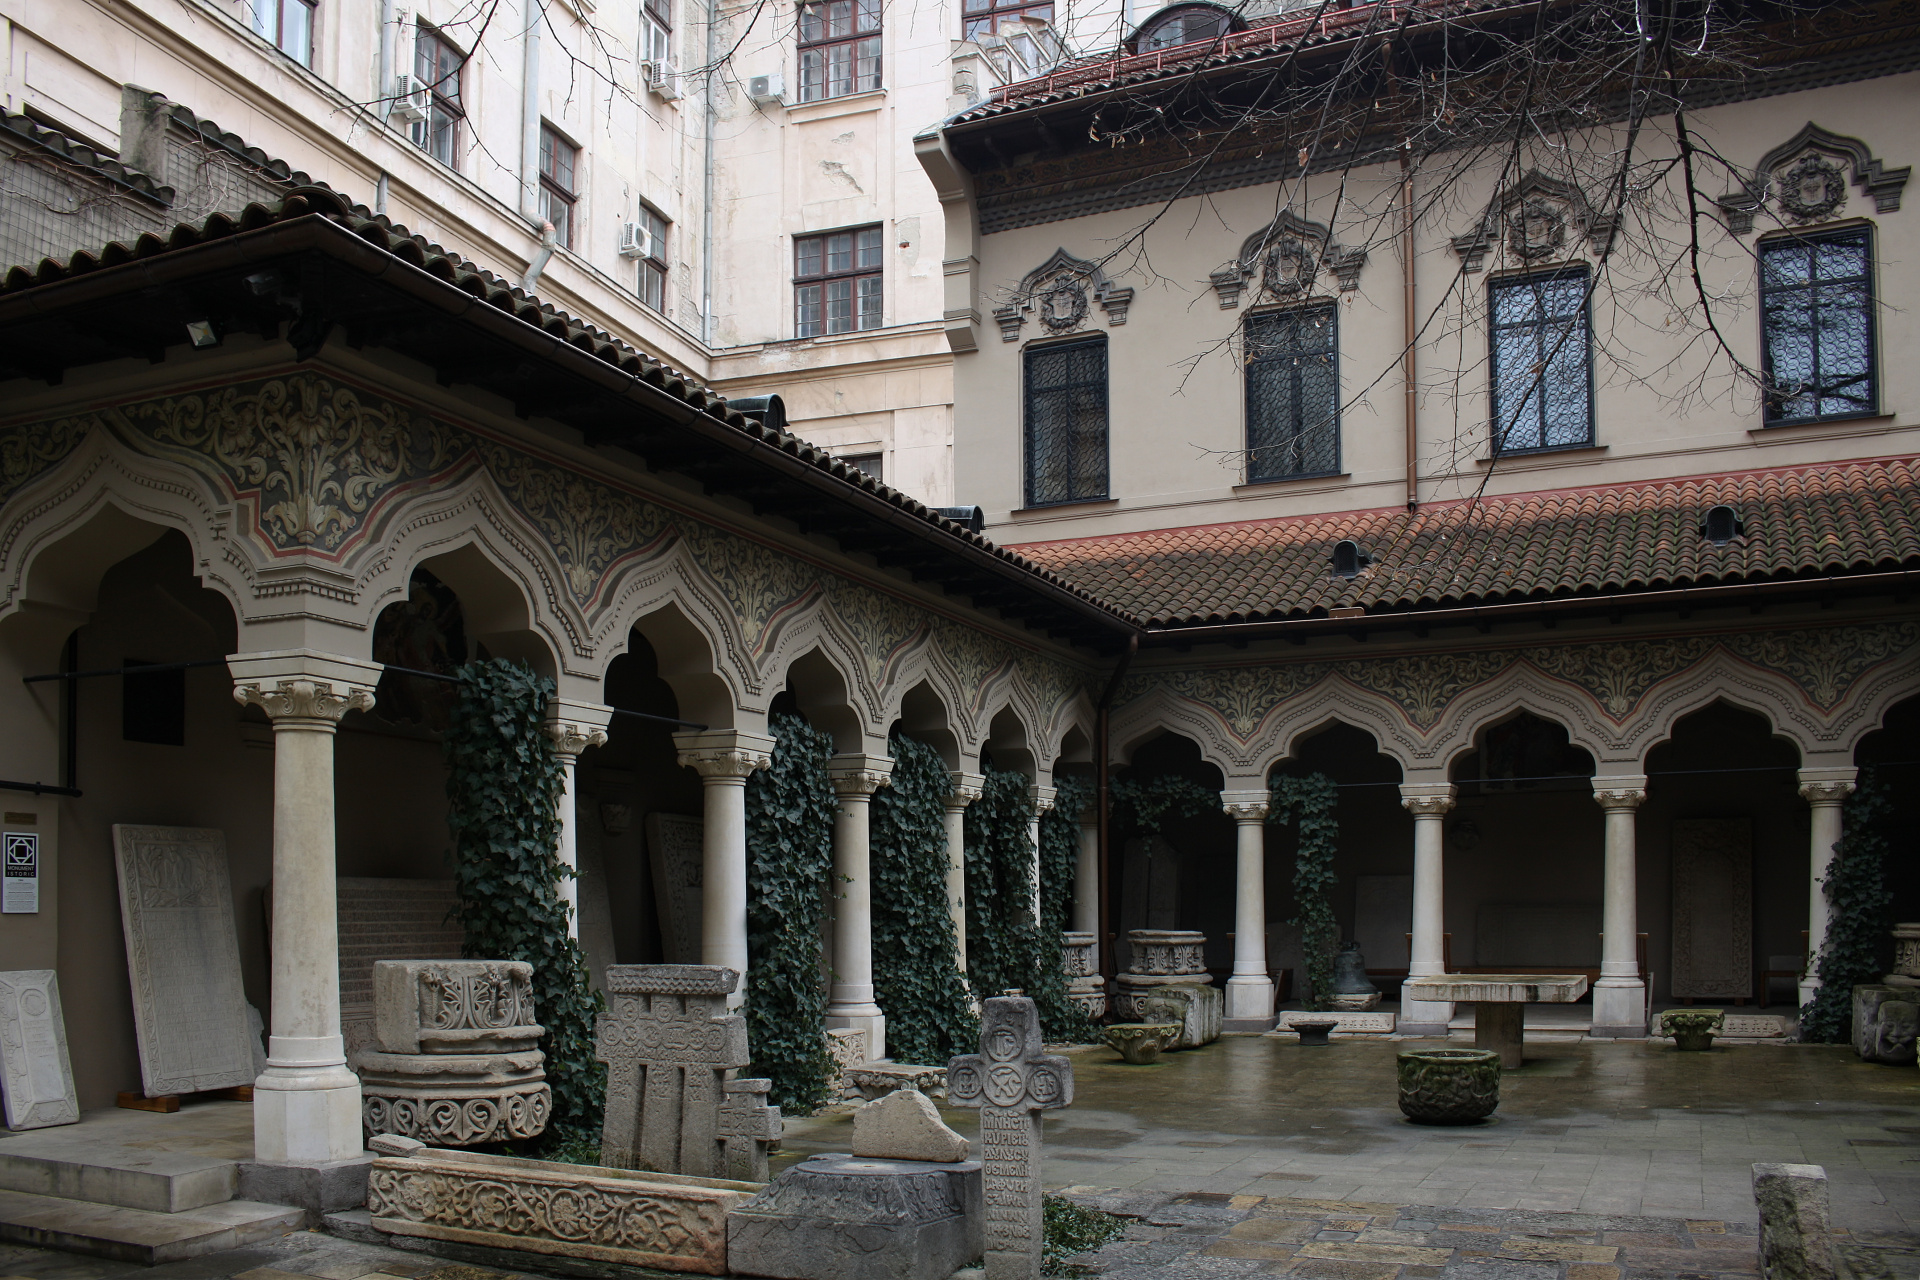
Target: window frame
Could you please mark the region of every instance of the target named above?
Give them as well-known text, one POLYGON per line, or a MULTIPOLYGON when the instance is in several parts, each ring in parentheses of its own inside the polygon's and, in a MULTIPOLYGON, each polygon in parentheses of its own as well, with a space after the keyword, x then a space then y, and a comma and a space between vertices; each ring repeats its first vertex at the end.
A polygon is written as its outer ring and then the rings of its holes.
POLYGON ((976 41, 978 24, 985 24, 985 34, 998 36, 1001 20, 1016 20, 1030 15, 1039 16, 1051 24, 1056 7, 1055 0, 985 0, 981 7, 974 7, 972 0, 962 0, 961 10, 962 40, 976 41))
MULTIPOLYGON (((1762 406, 1762 425, 1767 428, 1854 420, 1881 415, 1882 364, 1878 348, 1877 257, 1873 223, 1854 222, 1808 230, 1788 230, 1763 236, 1755 246, 1761 337, 1761 370, 1767 384, 1762 406), (1860 281, 1864 286, 1868 393, 1866 406, 1841 413, 1775 417, 1773 409, 1773 338, 1768 325, 1769 295, 1765 257, 1770 248, 1790 244, 1809 245, 1858 237, 1863 243, 1866 262, 1860 281)), ((1813 285, 1774 287, 1777 291, 1804 292, 1813 285)), ((1818 283, 1850 283, 1850 279, 1818 283)))
POLYGON ((637 209, 637 220, 647 227, 650 252, 637 263, 636 289, 642 305, 662 315, 667 315, 668 290, 671 274, 670 260, 667 255, 667 241, 672 232, 672 222, 652 207, 641 203, 637 209), (658 282, 658 302, 649 298, 647 286, 649 278, 658 282))
POLYGON ((298 64, 312 69, 316 38, 318 0, 247 0, 249 29, 298 64), (287 12, 296 7, 305 11, 305 55, 301 56, 289 49, 286 43, 287 24, 286 19, 287 12), (270 10, 273 15, 273 29, 269 33, 263 21, 263 15, 270 10))
MULTIPOLYGON (((1268 308, 1249 313, 1243 323, 1242 338, 1246 355, 1243 361, 1243 403, 1246 462, 1244 480, 1246 484, 1265 484, 1324 477, 1342 474, 1343 461, 1342 404, 1340 389, 1339 335, 1339 305, 1335 299, 1318 299, 1301 305, 1268 308), (1329 358, 1333 390, 1332 424, 1333 442, 1333 459, 1331 468, 1278 475, 1258 473, 1255 465, 1253 375, 1256 365, 1268 362, 1252 359, 1252 345, 1247 331, 1260 322, 1279 316, 1304 316, 1323 311, 1329 318, 1329 333, 1325 352, 1309 352, 1305 354, 1326 354, 1329 358)), ((1296 393, 1295 402, 1297 412, 1300 398, 1296 393)))
POLYGON ((643 61, 657 61, 671 63, 673 56, 673 20, 671 0, 642 0, 640 16, 642 48, 640 56, 643 61), (656 38, 661 49, 655 49, 656 38))
MULTIPOLYGON (((1111 366, 1107 336, 1102 332, 1077 334, 1065 339, 1031 343, 1021 351, 1021 420, 1023 479, 1022 493, 1023 509, 1040 509, 1112 500, 1112 472, 1111 366), (1104 481, 1098 493, 1074 493, 1062 498, 1040 500, 1036 494, 1036 452, 1034 435, 1035 401, 1033 370, 1036 360, 1065 354, 1078 349, 1097 349, 1101 356, 1101 374, 1098 384, 1101 395, 1102 451, 1104 455, 1104 481)), ((1066 383, 1047 390, 1060 391, 1094 385, 1090 383, 1066 383)))
POLYGON ((1592 272, 1585 262, 1577 262, 1540 270, 1508 273, 1490 278, 1487 283, 1489 436, 1489 458, 1501 458, 1591 448, 1597 444, 1597 412, 1595 390, 1592 314, 1592 272), (1583 440, 1546 444, 1545 397, 1542 393, 1539 432, 1543 444, 1515 447, 1505 445, 1500 433, 1503 414, 1499 401, 1500 391, 1499 334, 1527 327, 1536 328, 1556 323, 1551 318, 1502 324, 1496 320, 1498 294, 1503 290, 1559 280, 1579 280, 1582 286, 1579 319, 1584 338, 1585 410, 1586 433, 1583 440))
POLYGON ((833 337, 885 328, 885 226, 879 222, 792 236, 795 338, 833 337), (841 280, 851 281, 852 327, 838 331, 832 330, 827 289, 829 284, 841 280), (877 279, 880 304, 874 325, 860 324, 862 318, 860 280, 877 279), (853 236, 851 249, 852 267, 836 272, 830 268, 830 239, 840 235, 853 236), (820 289, 818 328, 813 332, 806 332, 809 322, 803 313, 802 290, 814 286, 820 289), (810 275, 802 272, 802 244, 819 241, 822 270, 810 275), (869 231, 875 235, 875 266, 860 267, 861 236, 869 231))
POLYGON ((823 102, 884 89, 884 6, 881 0, 801 0, 797 14, 797 79, 800 103, 823 102), (832 31, 832 7, 845 4, 852 19, 852 29, 845 35, 822 34, 810 39, 807 34, 810 11, 819 12, 822 32, 832 31), (847 82, 850 87, 840 92, 832 92, 832 49, 848 48, 851 71, 847 82), (859 73, 859 46, 869 41, 874 44, 871 84, 864 84, 859 73), (810 94, 806 60, 811 52, 822 59, 818 93, 810 94), (872 27, 864 30, 859 24, 868 13, 872 16, 872 27))
POLYGON ((466 116, 462 99, 464 72, 468 57, 436 28, 422 22, 416 29, 414 75, 429 89, 429 105, 427 118, 412 123, 411 136, 415 144, 432 158, 457 172, 462 129, 466 116), (431 79, 422 73, 422 47, 430 42, 452 54, 452 69, 431 79), (447 156, 440 156, 433 147, 435 114, 444 112, 447 119, 447 156), (442 92, 450 80, 452 85, 452 95, 442 92))
POLYGON ((579 201, 578 178, 582 150, 545 120, 540 124, 538 170, 537 176, 543 218, 555 226, 557 243, 561 248, 573 249, 577 206, 579 201), (563 183, 549 162, 550 157, 558 158, 564 148, 566 155, 567 183, 563 183), (552 217, 553 206, 557 201, 564 216, 558 221, 552 217))

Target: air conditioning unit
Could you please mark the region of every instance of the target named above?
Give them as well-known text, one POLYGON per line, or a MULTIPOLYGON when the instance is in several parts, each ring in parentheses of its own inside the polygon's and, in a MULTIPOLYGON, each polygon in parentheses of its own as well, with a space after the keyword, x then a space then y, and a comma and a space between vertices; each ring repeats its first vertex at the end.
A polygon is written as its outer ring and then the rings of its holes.
POLYGON ((748 81, 748 95, 753 102, 764 105, 785 105, 787 101, 784 86, 784 77, 779 74, 751 76, 748 81))
POLYGON ((664 60, 648 60, 641 64, 646 88, 667 101, 676 100, 682 96, 679 71, 672 62, 664 60))
POLYGON ((647 227, 641 223, 627 222, 622 225, 619 250, 621 256, 633 259, 641 259, 654 256, 652 239, 647 227))
POLYGON ((431 104, 431 92, 427 85, 411 74, 401 74, 397 78, 389 114, 392 119, 403 122, 412 122, 424 120, 429 116, 431 104))

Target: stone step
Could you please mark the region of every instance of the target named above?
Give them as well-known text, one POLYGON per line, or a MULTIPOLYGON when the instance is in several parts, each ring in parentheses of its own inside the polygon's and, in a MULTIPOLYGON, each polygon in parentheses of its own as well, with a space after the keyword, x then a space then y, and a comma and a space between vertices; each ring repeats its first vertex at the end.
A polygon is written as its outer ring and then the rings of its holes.
POLYGON ((156 1265, 232 1249, 303 1228, 305 1216, 303 1209, 238 1200, 172 1213, 166 1213, 14 1191, 0 1191, 0 1240, 96 1256, 144 1265, 156 1265))
POLYGON ((92 1144, 71 1142, 58 1130, 43 1130, 0 1141, 0 1190, 169 1214, 202 1208, 231 1200, 237 1187, 235 1161, 191 1152, 147 1150, 108 1143, 92 1144))

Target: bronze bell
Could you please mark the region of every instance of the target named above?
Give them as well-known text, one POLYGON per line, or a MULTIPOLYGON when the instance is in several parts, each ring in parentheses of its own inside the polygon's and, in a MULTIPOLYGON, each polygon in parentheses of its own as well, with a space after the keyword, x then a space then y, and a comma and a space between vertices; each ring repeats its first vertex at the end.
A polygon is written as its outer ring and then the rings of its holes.
POLYGON ((1348 941, 1335 956, 1330 995, 1367 995, 1376 993, 1377 989, 1367 976, 1365 960, 1357 941, 1348 941))

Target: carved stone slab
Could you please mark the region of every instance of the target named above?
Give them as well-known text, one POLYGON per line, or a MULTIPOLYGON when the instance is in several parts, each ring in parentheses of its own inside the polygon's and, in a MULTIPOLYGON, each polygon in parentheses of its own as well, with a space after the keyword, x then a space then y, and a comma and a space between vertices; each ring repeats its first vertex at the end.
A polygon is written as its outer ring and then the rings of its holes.
POLYGON ((255 1079, 224 835, 220 830, 114 825, 113 834, 143 1087, 149 1097, 251 1085, 255 1079))
POLYGON ((375 1046, 373 965, 384 960, 453 960, 461 958, 464 932, 451 914, 458 902, 452 880, 343 877, 336 880, 342 1027, 350 1062, 359 1051, 375 1046))
POLYGON ((1413 998, 1440 1002, 1477 1003, 1572 1003, 1587 992, 1589 984, 1585 976, 1475 975, 1440 975, 1407 979, 1402 988, 1413 998))
POLYGON ((1277 1031, 1291 1031, 1295 1022, 1303 1019, 1316 1020, 1335 1019, 1334 1030, 1344 1034, 1367 1033, 1393 1033, 1396 1023, 1396 1015, 1391 1012, 1366 1012, 1332 1011, 1318 1013, 1291 1009, 1280 1014, 1277 1031))
POLYGON ((726 1274, 726 1213, 759 1189, 748 1185, 711 1179, 659 1177, 617 1170, 430 1149, 406 1157, 374 1160, 369 1178, 367 1207, 374 1227, 388 1233, 682 1272, 726 1274))
POLYGON ((1751 931, 1752 903, 1751 833, 1749 819, 1678 819, 1672 826, 1672 992, 1673 997, 1744 998, 1752 995, 1753 972, 1751 931))
POLYGON ((723 1158, 720 1119, 724 1081, 749 1060, 745 1018, 726 1012, 725 998, 738 985, 738 971, 712 965, 615 965, 607 970, 608 1009, 598 1020, 596 1056, 608 1065, 601 1159, 610 1166, 705 1176, 715 1174, 723 1158))
POLYGON ((665 958, 672 964, 699 964, 702 949, 703 845, 704 822, 700 818, 652 812, 644 819, 644 833, 653 882, 655 902, 665 958))
POLYGON ((0 972, 0 1084, 4 1089, 5 1118, 8 1129, 21 1130, 76 1123, 80 1118, 68 1053, 56 973, 52 970, 0 972))

